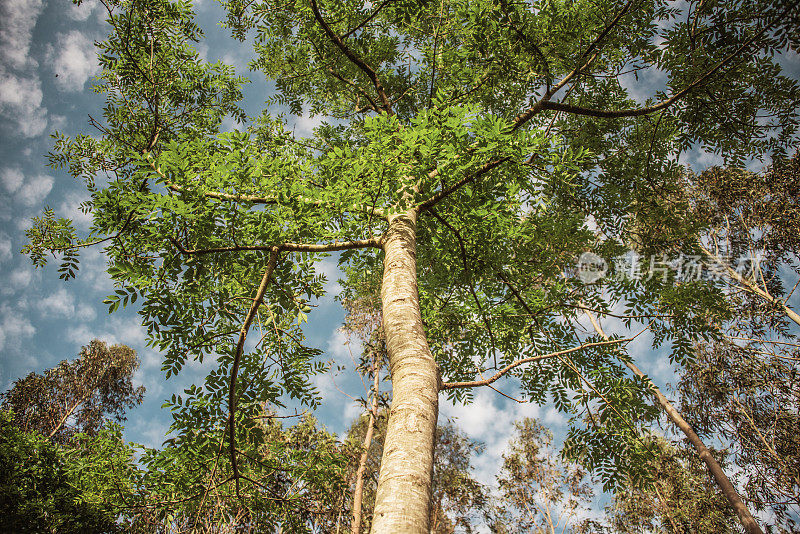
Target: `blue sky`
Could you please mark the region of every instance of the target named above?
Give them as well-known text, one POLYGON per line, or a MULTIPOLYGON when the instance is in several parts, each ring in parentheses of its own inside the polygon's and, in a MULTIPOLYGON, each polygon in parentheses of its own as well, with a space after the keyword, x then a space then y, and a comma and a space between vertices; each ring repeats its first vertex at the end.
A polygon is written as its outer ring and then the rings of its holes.
MULTIPOLYGON (((54 265, 34 271, 29 260, 18 252, 25 244, 24 231, 47 204, 59 215, 73 218, 79 230, 88 228, 89 219, 77 209, 85 194, 83 186, 64 172, 47 168, 46 154, 51 148, 50 134, 57 130, 68 135, 89 131, 88 115, 99 116, 103 99, 91 90, 92 79, 99 71, 94 55, 93 41, 104 37, 104 11, 97 1, 85 1, 78 9, 66 0, 14 0, 0 4, 0 214, 0 388, 7 389, 15 378, 53 366, 61 360, 74 357, 92 338, 129 345, 137 350, 142 363, 135 379, 148 388, 144 403, 130 412, 126 428, 127 439, 158 447, 170 423, 170 415, 159 408, 164 400, 191 383, 201 381, 214 361, 188 366, 178 377, 165 381, 159 354, 145 347, 145 334, 134 307, 109 315, 101 300, 114 290, 105 272, 105 260, 98 250, 85 251, 77 281, 59 281, 54 265)), ((360 410, 350 397, 363 396, 365 388, 352 370, 351 355, 358 356, 359 346, 349 346, 339 329, 344 313, 332 297, 337 291, 335 258, 329 258, 321 266, 328 276, 328 295, 310 317, 312 326, 306 330, 311 343, 325 350, 325 357, 349 368, 336 377, 326 376, 317 381, 326 402, 316 415, 330 429, 340 434, 360 410)), ((476 471, 481 481, 491 482, 509 437, 513 421, 524 416, 537 416, 559 436, 564 434, 566 419, 551 407, 514 403, 489 390, 481 390, 470 406, 453 406, 443 401, 440 419, 454 418, 471 437, 486 443, 486 452, 476 460, 476 471)), ((208 37, 198 48, 201 55, 212 61, 220 59, 234 66, 239 74, 247 74, 246 64, 251 55, 249 46, 229 39, 226 31, 218 27, 220 8, 210 0, 197 1, 198 21, 208 37)), ((648 337, 643 336, 635 341, 641 367, 662 386, 675 378, 669 364, 650 349, 648 337)), ((246 88, 245 110, 251 115, 258 114, 270 88, 257 74, 246 88)), ((294 131, 301 135, 310 133, 319 119, 293 116, 294 131)), ((697 152, 685 155, 684 160, 702 167, 718 162, 714 157, 697 152)), ((649 95, 657 79, 633 88, 642 95, 649 95)), ((232 121, 225 121, 227 130, 236 126, 232 121)), ((503 387, 504 391, 513 393, 513 386, 503 387)))

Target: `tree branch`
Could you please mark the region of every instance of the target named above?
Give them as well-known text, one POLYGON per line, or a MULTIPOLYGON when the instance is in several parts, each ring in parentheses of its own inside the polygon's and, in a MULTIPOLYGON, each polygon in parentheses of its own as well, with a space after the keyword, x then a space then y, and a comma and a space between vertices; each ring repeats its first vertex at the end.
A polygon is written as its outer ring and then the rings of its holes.
POLYGON ((680 91, 672 96, 654 105, 641 108, 636 108, 624 110, 604 110, 588 108, 562 103, 542 99, 534 107, 538 106, 543 110, 550 110, 561 111, 578 115, 606 118, 635 117, 650 114, 665 109, 685 96, 692 90, 706 81, 709 77, 728 64, 743 52, 771 26, 767 23, 762 29, 733 52, 724 58, 713 67, 698 77, 680 91))
MULTIPOLYGON (((463 186, 474 181, 476 179, 511 159, 511 156, 506 157, 491 161, 485 164, 473 174, 465 177, 460 180, 436 193, 428 199, 417 205, 417 209, 420 213, 434 206, 438 203, 463 186)), ((429 174, 429 177, 434 177, 439 174, 436 169, 429 174)))
POLYGON ((509 364, 494 375, 488 379, 482 380, 462 382, 450 382, 442 384, 440 390, 445 390, 474 387, 488 385, 494 382, 506 374, 511 370, 523 364, 560 356, 585 349, 600 346, 612 345, 631 341, 632 337, 598 342, 586 343, 576 347, 542 355, 535 356, 518 360, 509 364))
POLYGON ((318 6, 316 0, 310 0, 311 7, 315 18, 331 41, 335 44, 350 61, 365 73, 372 82, 376 91, 380 98, 384 109, 389 115, 394 115, 391 105, 383 87, 375 71, 352 50, 343 41, 331 28, 323 18, 318 6))
POLYGON ((599 51, 594 51, 627 12, 633 0, 629 0, 617 14, 586 49, 579 59, 579 64, 557 84, 547 90, 539 100, 530 108, 525 112, 517 116, 514 121, 513 131, 527 123, 534 116, 544 109, 545 104, 551 100, 553 96, 573 78, 582 72, 598 57, 599 51), (589 58, 583 63, 583 58, 589 58))
MULTIPOLYGON (((461 254, 464 270, 470 274, 469 263, 465 246, 460 232, 445 219, 439 215, 435 209, 431 206, 430 210, 431 214, 453 233, 457 240, 461 254)), ((484 312, 479 300, 477 293, 470 279, 468 283, 470 292, 475 302, 480 315, 488 332, 493 353, 495 369, 497 365, 496 346, 497 346, 492 328, 487 316, 484 312)))
POLYGON ((368 239, 347 241, 335 241, 331 243, 323 244, 291 243, 285 243, 277 245, 251 245, 220 247, 203 249, 188 249, 182 246, 176 239, 169 237, 169 241, 184 255, 199 255, 216 253, 246 251, 258 251, 271 250, 277 247, 280 251, 303 252, 328 252, 370 247, 379 248, 381 247, 382 236, 368 239))
POLYGON ((261 304, 269 281, 276 266, 280 252, 278 247, 271 248, 267 267, 250 308, 241 327, 231 372, 228 403, 229 407, 230 457, 233 474, 235 480, 237 497, 239 494, 239 475, 236 451, 235 416, 237 398, 236 393, 236 386, 240 361, 242 356, 245 342, 249 328, 256 315, 257 310, 261 304))

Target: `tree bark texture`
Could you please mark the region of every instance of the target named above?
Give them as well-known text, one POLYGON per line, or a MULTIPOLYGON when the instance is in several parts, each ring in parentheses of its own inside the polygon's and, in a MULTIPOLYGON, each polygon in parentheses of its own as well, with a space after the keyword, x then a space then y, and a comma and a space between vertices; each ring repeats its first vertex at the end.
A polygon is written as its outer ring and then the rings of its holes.
POLYGON ((416 211, 410 211, 392 216, 384 243, 384 271, 381 291, 383 324, 386 339, 393 394, 377 490, 372 529, 373 534, 413 533, 428 534, 435 434, 438 412, 439 370, 427 343, 420 312, 416 273, 416 211))

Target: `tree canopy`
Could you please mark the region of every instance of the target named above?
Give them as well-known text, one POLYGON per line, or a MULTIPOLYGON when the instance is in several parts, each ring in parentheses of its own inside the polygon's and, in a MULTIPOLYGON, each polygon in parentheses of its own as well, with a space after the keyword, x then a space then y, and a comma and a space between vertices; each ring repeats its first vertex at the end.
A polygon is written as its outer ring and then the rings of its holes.
POLYGON ((14 382, 9 390, 0 395, 1 408, 12 412, 15 424, 22 430, 28 432, 35 431, 62 443, 69 440, 76 433, 94 434, 109 420, 124 421, 127 410, 141 403, 145 390, 144 385, 134 386, 133 376, 140 364, 135 351, 124 345, 108 346, 105 342, 95 339, 82 348, 77 358, 73 360, 64 360, 55 367, 45 370, 42 374, 32 373, 14 382))
POLYGON ((781 158, 795 138, 800 86, 781 71, 780 55, 799 48, 800 8, 793 2, 764 0, 672 3, 640 0, 626 2, 465 0, 225 1, 231 36, 253 44, 252 76, 263 76, 275 87, 262 114, 247 119, 239 107, 245 80, 224 64, 203 62, 195 48, 201 37, 188 0, 101 0, 108 10, 109 37, 98 45, 102 73, 97 90, 107 98, 102 119, 91 119, 97 135, 57 136, 50 162, 86 182, 93 225, 85 237, 48 209, 31 227, 27 251, 38 266, 50 251, 62 255, 62 277, 75 276, 81 247, 103 245, 117 289, 107 300, 111 311, 137 301, 150 344, 162 352, 167 378, 192 359, 217 358, 214 372, 170 403, 179 437, 225 433, 235 492, 256 488, 239 467, 264 403, 279 406, 289 397, 314 407, 320 401, 310 376, 325 370, 316 350, 304 342, 302 326, 324 286, 314 264, 327 253, 338 251, 347 293, 379 293, 393 393, 375 506, 374 532, 427 532, 439 391, 468 402, 471 389, 515 377, 523 399, 540 403, 549 398, 573 419, 566 451, 597 474, 609 488, 642 470, 653 450, 637 429, 655 417, 646 380, 625 374, 627 332, 612 332, 609 339, 586 334, 579 322, 586 307, 604 315, 621 306, 624 325, 642 325, 679 366, 691 357, 694 341, 718 337, 718 322, 730 311, 718 286, 681 279, 663 262, 633 261, 634 270, 660 269, 664 276, 625 276, 622 267, 588 283, 575 276, 576 258, 586 252, 609 260, 641 247, 641 222, 664 211, 656 200, 675 191, 682 153, 699 146, 734 165, 765 157, 781 158), (291 134, 281 112, 321 114, 327 120, 307 139, 291 134), (225 115, 246 121, 242 130, 219 132, 225 115))

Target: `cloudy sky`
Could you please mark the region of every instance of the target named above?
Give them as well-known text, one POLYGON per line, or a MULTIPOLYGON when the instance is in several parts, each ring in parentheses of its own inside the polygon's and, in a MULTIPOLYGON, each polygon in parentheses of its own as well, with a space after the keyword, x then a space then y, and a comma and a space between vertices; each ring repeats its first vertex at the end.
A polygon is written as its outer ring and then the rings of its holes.
MULTIPOLYGON (((24 232, 46 205, 52 207, 58 215, 74 218, 77 228, 88 228, 89 220, 77 208, 86 195, 82 185, 63 172, 48 168, 46 155, 51 148, 51 134, 57 130, 68 135, 89 131, 88 116, 99 116, 103 99, 92 92, 92 79, 98 72, 93 42, 104 37, 104 10, 96 0, 86 1, 76 8, 67 0, 17 0, 0 2, 0 198, 0 330, 0 388, 7 389, 16 378, 51 367, 64 358, 73 358, 92 338, 129 345, 138 351, 142 364, 135 379, 148 387, 144 405, 130 412, 126 428, 126 438, 155 447, 162 442, 171 418, 160 409, 163 400, 193 382, 200 381, 212 364, 189 366, 176 378, 165 381, 159 355, 145 347, 145 334, 133 307, 109 316, 102 300, 114 290, 104 270, 105 260, 97 249, 84 252, 78 280, 61 282, 53 266, 35 271, 26 257, 18 253, 25 243, 24 232)), ((514 420, 524 416, 536 416, 562 436, 566 419, 549 406, 518 405, 489 390, 477 392, 475 404, 465 407, 443 403, 442 418, 454 418, 471 437, 486 443, 486 452, 475 462, 479 479, 491 482, 514 420)), ((350 398, 365 394, 359 379, 347 369, 336 377, 327 376, 318 382, 326 403, 316 416, 332 430, 340 434, 359 410, 350 398)), ((313 326, 308 332, 311 343, 327 351, 324 357, 352 369, 352 354, 358 355, 358 347, 349 346, 338 328, 343 316, 340 307, 329 297, 312 316, 313 326)), ((218 27, 219 7, 210 0, 198 2, 198 21, 207 33, 207 40, 197 49, 211 61, 222 59, 246 75, 250 49, 227 38, 226 32, 218 27)), ((662 385, 674 378, 667 362, 648 352, 648 339, 643 336, 635 342, 645 359, 642 367, 662 385)), ((255 115, 269 92, 265 84, 256 80, 247 87, 246 112, 255 115)), ((329 277, 330 296, 336 293, 337 270, 332 259, 322 265, 329 277)), ((298 134, 309 133, 317 121, 299 116, 293 125, 298 134)), ((706 166, 715 160, 697 153, 690 158, 706 166)))

